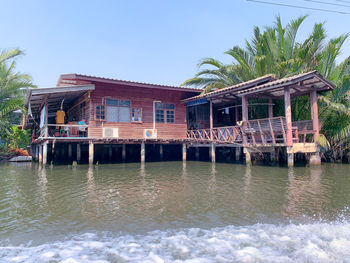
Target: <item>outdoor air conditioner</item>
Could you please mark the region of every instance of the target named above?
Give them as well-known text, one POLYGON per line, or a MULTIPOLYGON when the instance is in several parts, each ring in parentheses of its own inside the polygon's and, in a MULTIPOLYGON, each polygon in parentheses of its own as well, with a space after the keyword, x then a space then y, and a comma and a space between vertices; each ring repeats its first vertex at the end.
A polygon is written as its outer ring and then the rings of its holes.
POLYGON ((117 138, 119 137, 119 133, 118 128, 104 127, 103 130, 103 138, 117 138))
POLYGON ((147 139, 156 139, 157 137, 157 130, 155 129, 144 129, 144 138, 147 139))

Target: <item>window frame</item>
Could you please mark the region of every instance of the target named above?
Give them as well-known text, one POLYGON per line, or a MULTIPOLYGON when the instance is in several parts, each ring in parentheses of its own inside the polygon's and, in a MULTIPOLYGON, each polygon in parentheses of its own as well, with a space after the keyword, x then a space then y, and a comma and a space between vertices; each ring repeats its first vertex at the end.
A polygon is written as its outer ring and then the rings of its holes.
MULTIPOLYGON (((110 123, 132 123, 132 101, 129 99, 123 99, 107 96, 102 98, 102 104, 105 105, 105 118, 103 121, 110 123), (116 122, 112 121, 107 121, 107 106, 119 108, 128 108, 129 110, 129 121, 125 122, 127 121, 119 122, 121 121, 116 122), (117 105, 107 105, 107 100, 112 100, 117 101, 117 105), (120 107, 120 103, 121 101, 126 102, 128 102, 129 105, 128 106, 122 105, 120 107)), ((118 113, 119 115, 119 111, 118 109, 118 113)))
POLYGON ((176 107, 175 103, 163 103, 162 101, 162 103, 158 103, 158 105, 160 104, 160 106, 157 107, 157 103, 155 108, 156 112, 155 111, 156 118, 156 123, 167 124, 175 124, 176 120, 176 107), (161 122, 157 121, 157 111, 162 111, 163 113, 163 120, 165 121, 161 122), (168 122, 168 117, 167 115, 168 111, 171 112, 173 112, 173 122, 168 122))
POLYGON ((142 107, 134 106, 135 107, 131 107, 131 123, 142 123, 143 121, 143 111, 142 107), (140 120, 138 121, 133 120, 133 111, 135 110, 140 110, 140 120))
MULTIPOLYGON (((94 111, 95 109, 94 115, 95 119, 94 117, 95 121, 105 121, 106 119, 106 108, 105 104, 95 104, 94 111), (97 115, 98 117, 97 112, 97 107, 103 107, 103 109, 104 115, 103 113, 104 118, 100 118, 102 117, 98 118, 97 115)), ((102 113, 98 114, 101 115, 101 114, 102 113)), ((100 110, 101 112, 101 109, 100 110)))

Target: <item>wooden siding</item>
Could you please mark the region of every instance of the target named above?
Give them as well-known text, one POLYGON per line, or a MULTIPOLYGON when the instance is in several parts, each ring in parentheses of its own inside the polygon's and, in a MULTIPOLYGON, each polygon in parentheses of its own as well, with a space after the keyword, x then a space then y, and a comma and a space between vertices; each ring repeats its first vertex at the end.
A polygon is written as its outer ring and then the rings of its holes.
POLYGON ((175 118, 174 123, 156 123, 157 135, 158 133, 157 139, 186 139, 187 126, 186 121, 186 109, 185 105, 181 103, 181 100, 199 94, 184 91, 172 90, 164 90, 155 88, 149 89, 151 88, 134 87, 96 82, 92 82, 95 86, 95 90, 90 93, 90 98, 86 103, 86 113, 89 118, 89 137, 93 137, 98 138, 102 137, 102 133, 103 127, 112 127, 119 128, 119 138, 124 139, 143 139, 144 129, 153 129, 153 101, 158 101, 175 105, 175 118), (142 123, 125 123, 101 121, 95 120, 95 107, 102 104, 104 98, 108 98, 122 100, 129 100, 131 104, 130 109, 134 107, 138 108, 142 108, 142 123))

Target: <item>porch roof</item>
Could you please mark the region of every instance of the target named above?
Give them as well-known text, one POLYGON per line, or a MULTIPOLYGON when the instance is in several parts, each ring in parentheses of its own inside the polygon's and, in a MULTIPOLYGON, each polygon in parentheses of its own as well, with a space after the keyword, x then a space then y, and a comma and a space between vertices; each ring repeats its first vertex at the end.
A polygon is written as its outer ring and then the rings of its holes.
POLYGON ((74 86, 66 86, 47 88, 39 88, 29 89, 27 93, 26 102, 26 107, 30 105, 31 109, 33 115, 39 114, 42 107, 44 104, 46 96, 48 101, 48 107, 49 111, 57 111, 60 107, 60 105, 63 99, 65 104, 71 103, 78 98, 87 92, 95 89, 95 85, 76 85, 74 86))
POLYGON ((211 99, 214 103, 238 99, 239 98, 245 95, 249 97, 270 98, 283 98, 284 94, 284 88, 289 87, 291 88, 291 97, 302 96, 308 94, 313 90, 315 90, 319 92, 334 89, 334 84, 329 81, 316 71, 311 71, 309 72, 300 74, 276 80, 273 75, 269 75, 246 82, 241 83, 234 86, 199 95, 182 101, 184 103, 200 99, 211 99))

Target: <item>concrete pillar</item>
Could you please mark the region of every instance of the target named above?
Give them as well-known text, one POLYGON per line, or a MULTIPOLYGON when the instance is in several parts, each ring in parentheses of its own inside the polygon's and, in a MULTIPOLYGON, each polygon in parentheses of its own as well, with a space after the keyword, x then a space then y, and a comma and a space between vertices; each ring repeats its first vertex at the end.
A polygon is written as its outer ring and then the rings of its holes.
POLYGON ((141 162, 145 162, 145 142, 142 142, 141 145, 141 153, 140 151, 141 155, 141 162))
POLYGON ((89 144, 89 164, 93 164, 94 160, 94 145, 92 141, 90 141, 89 144))
POLYGON ((212 144, 211 143, 209 151, 210 155, 211 162, 214 163, 216 162, 216 155, 215 146, 216 145, 212 144))
POLYGON ((183 161, 187 161, 187 147, 185 143, 183 143, 182 146, 182 159, 183 161))
POLYGON ((48 143, 46 140, 43 144, 42 153, 42 161, 43 165, 46 165, 47 163, 47 150, 48 146, 47 148, 48 143))
POLYGON ((292 148, 293 147, 287 147, 287 159, 288 167, 294 167, 294 154, 292 148))
POLYGON ((195 160, 198 161, 199 161, 199 147, 196 147, 195 150, 195 160))
POLYGON ((244 147, 243 150, 243 151, 245 155, 245 159, 246 165, 251 165, 252 163, 251 157, 251 153, 248 148, 244 147))
POLYGON ((286 145, 288 146, 292 146, 293 144, 292 125, 292 115, 291 104, 290 93, 290 89, 288 86, 284 91, 284 95, 285 111, 285 115, 287 127, 286 136, 286 145))
POLYGON ((111 143, 108 147, 108 149, 109 161, 112 161, 112 147, 111 143))
POLYGON ((123 144, 122 147, 122 162, 125 162, 126 160, 126 144, 123 144))
POLYGON ((161 161, 163 161, 163 146, 161 143, 159 146, 160 160, 161 161))
POLYGON ((315 130, 314 137, 314 141, 315 143, 319 135, 319 121, 318 110, 317 97, 317 93, 316 91, 312 91, 310 95, 311 108, 311 112, 313 127, 314 132, 315 130))
POLYGON ((235 147, 235 161, 240 161, 241 149, 240 147, 235 147))
POLYGON ((42 154, 43 153, 42 149, 42 145, 39 144, 38 147, 39 145, 39 152, 38 150, 39 154, 39 159, 38 157, 39 163, 42 163, 43 158, 41 157, 43 157, 42 154))
POLYGON ((312 165, 321 165, 321 158, 319 152, 315 152, 317 153, 313 153, 310 155, 309 164, 312 165))
POLYGON ((68 154, 69 162, 73 161, 72 160, 72 145, 70 142, 68 145, 68 154))
POLYGON ((77 147, 77 162, 79 163, 81 160, 81 146, 78 142, 77 147))

